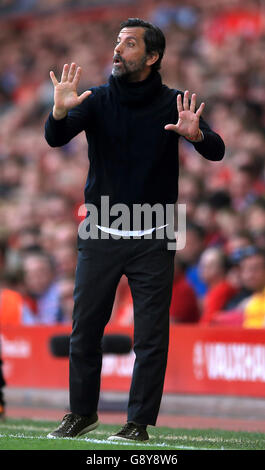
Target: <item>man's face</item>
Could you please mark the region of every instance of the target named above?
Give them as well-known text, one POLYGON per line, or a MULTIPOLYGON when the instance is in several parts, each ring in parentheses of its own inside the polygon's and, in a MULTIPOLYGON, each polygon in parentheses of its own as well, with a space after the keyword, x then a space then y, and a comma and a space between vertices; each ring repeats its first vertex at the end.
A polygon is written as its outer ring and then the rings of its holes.
POLYGON ((199 266, 201 276, 205 283, 210 285, 210 286, 214 284, 218 281, 224 276, 224 272, 222 264, 222 261, 218 252, 214 249, 210 248, 203 253, 200 259, 199 266))
POLYGON ((52 282, 53 276, 52 270, 48 260, 40 256, 35 255, 29 256, 24 260, 23 266, 24 270, 25 281, 25 285, 28 292, 35 295, 42 295, 46 290, 52 282))
POLYGON ((241 279, 244 286, 256 292, 261 291, 265 286, 265 267, 264 258, 260 255, 257 254, 246 258, 241 261, 240 265, 240 269, 241 279))
POLYGON ((141 27, 125 27, 120 32, 118 36, 116 46, 114 50, 112 74, 115 77, 127 76, 129 81, 136 81, 145 79, 151 70, 147 63, 148 59, 146 53, 146 49, 144 39, 144 35, 145 29, 141 27))

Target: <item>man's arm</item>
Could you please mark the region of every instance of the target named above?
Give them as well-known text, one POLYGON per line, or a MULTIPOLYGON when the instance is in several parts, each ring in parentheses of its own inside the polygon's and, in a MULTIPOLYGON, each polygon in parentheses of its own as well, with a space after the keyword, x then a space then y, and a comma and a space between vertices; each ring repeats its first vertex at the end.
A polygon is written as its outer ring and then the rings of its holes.
POLYGON ((190 141, 194 146, 195 149, 205 158, 212 161, 220 161, 224 157, 225 151, 225 145, 222 139, 218 134, 214 132, 202 117, 200 117, 199 122, 199 128, 202 133, 203 139, 199 142, 194 142, 190 141))
POLYGON ((213 131, 201 116, 203 110, 206 104, 202 103, 196 112, 196 94, 192 94, 191 100, 189 103, 189 92, 185 90, 185 93, 178 93, 177 98, 178 122, 175 124, 167 124, 165 127, 166 130, 171 130, 184 137, 193 144, 196 150, 206 159, 214 161, 218 161, 223 158, 225 150, 225 146, 223 141, 220 136, 213 131), (182 96, 183 98, 183 104, 182 101, 182 96))
POLYGON ((45 124, 45 138, 48 143, 51 147, 59 147, 65 145, 73 138, 78 134, 88 127, 91 108, 86 102, 86 99, 82 104, 70 110, 64 118, 57 120, 53 117, 53 113, 51 112, 48 117, 45 124))
POLYGON ((61 146, 67 144, 70 140, 87 127, 88 121, 88 111, 89 107, 86 99, 90 96, 92 92, 88 90, 78 96, 77 89, 81 74, 81 67, 77 67, 73 62, 70 67, 67 63, 64 66, 60 82, 58 82, 53 72, 50 72, 50 76, 54 86, 54 103, 53 110, 50 114, 45 124, 45 137, 49 145, 53 147, 61 146))

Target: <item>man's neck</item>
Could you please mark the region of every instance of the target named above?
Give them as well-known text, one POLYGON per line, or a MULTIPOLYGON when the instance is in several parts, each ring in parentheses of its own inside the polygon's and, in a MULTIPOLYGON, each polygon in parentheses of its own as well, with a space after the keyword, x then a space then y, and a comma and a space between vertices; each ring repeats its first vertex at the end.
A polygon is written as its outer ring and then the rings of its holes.
POLYGON ((151 68, 149 68, 147 69, 139 72, 133 72, 127 75, 127 81, 131 83, 143 81, 146 79, 147 79, 151 72, 151 68))

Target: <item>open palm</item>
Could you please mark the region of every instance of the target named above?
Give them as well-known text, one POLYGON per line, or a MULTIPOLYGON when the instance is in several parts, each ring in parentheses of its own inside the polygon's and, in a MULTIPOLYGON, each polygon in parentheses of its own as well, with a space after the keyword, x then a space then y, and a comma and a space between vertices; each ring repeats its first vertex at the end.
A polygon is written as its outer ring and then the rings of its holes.
POLYGON ((203 102, 195 113, 196 105, 196 94, 192 94, 191 101, 189 105, 189 91, 185 91, 183 100, 182 104, 182 97, 179 93, 177 97, 178 122, 175 124, 167 124, 165 127, 166 130, 171 130, 191 140, 196 139, 199 133, 199 120, 205 105, 203 102))
POLYGON ((50 72, 50 77, 53 83, 54 87, 54 111, 53 109, 54 117, 60 118, 66 116, 68 111, 79 104, 93 92, 88 90, 84 92, 78 97, 77 88, 80 80, 81 72, 81 67, 77 67, 75 63, 72 63, 70 68, 68 64, 64 65, 60 83, 57 79, 53 71, 50 72))

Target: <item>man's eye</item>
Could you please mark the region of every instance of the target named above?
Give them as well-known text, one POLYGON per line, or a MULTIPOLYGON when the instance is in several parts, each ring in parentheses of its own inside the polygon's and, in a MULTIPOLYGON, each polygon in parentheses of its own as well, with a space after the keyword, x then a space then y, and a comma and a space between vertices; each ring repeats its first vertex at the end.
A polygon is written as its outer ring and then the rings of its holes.
POLYGON ((130 47, 134 47, 135 44, 131 42, 129 42, 128 45, 130 47))

